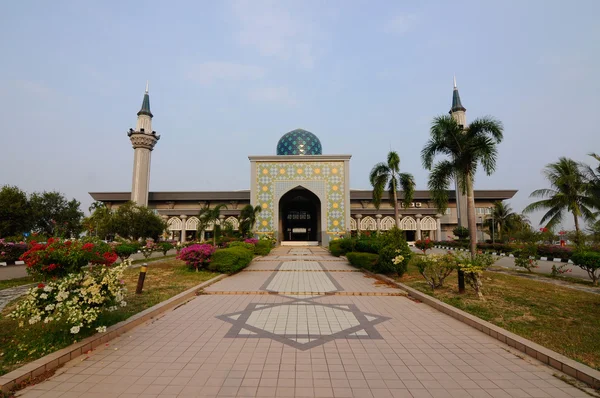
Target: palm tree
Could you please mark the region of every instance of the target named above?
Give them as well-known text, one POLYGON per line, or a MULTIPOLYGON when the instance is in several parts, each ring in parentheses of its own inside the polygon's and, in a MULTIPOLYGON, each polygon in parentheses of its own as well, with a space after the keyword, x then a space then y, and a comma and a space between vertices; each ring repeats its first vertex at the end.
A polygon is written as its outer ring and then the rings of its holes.
POLYGON ((571 159, 562 157, 555 163, 547 164, 543 172, 551 187, 550 189, 538 189, 531 193, 530 197, 546 198, 530 204, 524 209, 525 213, 541 210, 548 210, 541 219, 540 224, 546 223, 545 227, 550 229, 561 224, 566 212, 572 213, 575 226, 576 234, 580 234, 579 217, 589 221, 594 219, 594 214, 592 210, 595 206, 595 198, 589 195, 590 186, 584 172, 578 163, 571 159))
MULTIPOLYGON (((598 165, 595 170, 587 164, 581 163, 581 167, 583 171, 587 184, 587 190, 588 196, 595 200, 594 207, 596 211, 595 217, 600 216, 600 162, 598 165)), ((595 160, 600 161, 600 155, 594 153, 590 153, 589 156, 593 157, 595 160)))
POLYGON ((250 203, 241 209, 240 216, 240 225, 239 227, 241 235, 244 236, 250 235, 253 229, 256 222, 257 215, 262 211, 261 207, 258 205, 254 208, 250 203))
POLYGON ((486 220, 486 223, 490 228, 493 221, 494 225, 493 230, 498 233, 498 239, 501 240, 502 238, 502 232, 505 232, 512 228, 512 225, 516 220, 515 216, 517 216, 509 205, 501 201, 497 201, 492 208, 491 217, 486 220))
POLYGON ((445 212, 448 201, 448 190, 452 181, 456 180, 460 189, 467 197, 467 211, 468 227, 470 234, 470 247, 471 255, 475 257, 477 234, 474 199, 474 176, 479 165, 481 165, 486 174, 490 175, 496 170, 497 146, 503 139, 503 127, 501 122, 490 117, 478 118, 465 128, 450 116, 446 115, 434 118, 430 131, 430 138, 421 152, 422 161, 425 168, 431 171, 428 184, 432 197, 441 213, 445 212), (437 155, 445 155, 449 157, 440 161, 434 165, 434 160, 437 155))
POLYGON ((396 228, 400 226, 399 212, 397 194, 399 185, 404 193, 403 203, 407 208, 412 201, 415 188, 414 178, 411 173, 400 173, 400 159, 398 153, 394 151, 389 151, 387 158, 387 163, 381 162, 376 164, 372 169, 370 173, 370 182, 373 187, 373 201, 376 208, 379 209, 383 193, 387 186, 388 193, 390 202, 394 209, 396 228))
POLYGON ((213 224, 213 245, 216 246, 217 224, 220 215, 221 209, 227 209, 227 206, 223 204, 219 204, 212 208, 208 205, 201 209, 198 215, 199 222, 198 225, 198 233, 201 234, 209 225, 213 224))

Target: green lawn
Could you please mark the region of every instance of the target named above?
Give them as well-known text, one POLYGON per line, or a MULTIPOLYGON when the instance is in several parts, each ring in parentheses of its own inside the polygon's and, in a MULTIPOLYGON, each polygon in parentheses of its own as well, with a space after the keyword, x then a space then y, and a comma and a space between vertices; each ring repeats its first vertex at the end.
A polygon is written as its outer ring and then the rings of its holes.
POLYGON ((33 277, 27 276, 29 277, 25 277, 7 280, 0 280, 0 290, 2 290, 15 287, 34 283, 35 281, 33 277))
POLYGON ((492 272, 484 272, 483 289, 485 301, 479 300, 467 286, 467 293, 463 295, 457 294, 457 277, 455 272, 446 279, 444 287, 437 290, 433 293, 415 267, 409 264, 408 272, 398 281, 469 313, 571 358, 600 370, 600 295, 575 290, 555 285, 511 275, 492 272))
MULTIPOLYGON (((136 295, 135 291, 140 269, 136 268, 126 270, 124 278, 128 291, 126 299, 128 305, 114 312, 102 314, 101 325, 110 326, 203 282, 219 274, 203 271, 197 272, 188 270, 184 263, 178 260, 154 261, 149 265, 144 285, 143 295, 136 295)), ((7 373, 27 363, 65 347, 74 342, 93 334, 94 330, 81 331, 77 336, 71 334, 63 326, 62 330, 59 324, 47 324, 39 323, 32 326, 18 327, 18 322, 5 316, 15 307, 13 303, 4 309, 0 317, 0 375, 7 373)))

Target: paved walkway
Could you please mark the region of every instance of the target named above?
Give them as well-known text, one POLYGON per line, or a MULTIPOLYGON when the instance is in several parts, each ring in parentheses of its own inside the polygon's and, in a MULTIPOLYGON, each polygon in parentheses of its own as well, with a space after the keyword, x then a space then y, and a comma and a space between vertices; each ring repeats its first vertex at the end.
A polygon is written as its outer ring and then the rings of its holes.
POLYGON ((202 295, 158 319, 114 340, 92 354, 73 360, 48 380, 20 392, 25 397, 365 397, 587 397, 585 393, 556 378, 553 370, 535 361, 515 355, 508 346, 424 304, 410 300, 400 291, 356 271, 344 261, 330 256, 322 248, 277 248, 268 256, 257 260, 245 271, 214 284, 202 295))

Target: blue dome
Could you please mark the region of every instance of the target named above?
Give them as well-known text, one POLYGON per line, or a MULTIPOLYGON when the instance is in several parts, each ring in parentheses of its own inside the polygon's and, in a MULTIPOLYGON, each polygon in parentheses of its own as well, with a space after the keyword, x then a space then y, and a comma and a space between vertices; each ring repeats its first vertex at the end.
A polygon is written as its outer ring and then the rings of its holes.
POLYGON ((319 139, 311 132, 301 129, 297 129, 292 131, 291 131, 282 136, 277 145, 277 155, 322 155, 322 147, 319 139))

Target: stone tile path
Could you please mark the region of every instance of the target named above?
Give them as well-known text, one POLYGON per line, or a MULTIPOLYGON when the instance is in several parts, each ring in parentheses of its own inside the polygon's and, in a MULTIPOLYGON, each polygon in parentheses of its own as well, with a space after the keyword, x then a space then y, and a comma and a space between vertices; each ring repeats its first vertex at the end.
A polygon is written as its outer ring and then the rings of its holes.
POLYGON ((470 327, 423 304, 395 295, 399 292, 359 273, 327 268, 327 264, 345 265, 319 248, 278 248, 269 256, 254 262, 247 271, 225 279, 207 289, 207 293, 156 320, 114 340, 86 357, 73 360, 48 380, 20 392, 25 397, 356 397, 589 397, 585 393, 556 378, 553 370, 535 361, 515 355, 509 347, 470 327), (358 296, 375 293, 379 296, 358 296), (297 291, 288 295, 287 289, 297 291))
POLYGON ((13 300, 25 294, 30 288, 34 286, 34 284, 24 285, 0 290, 0 310, 4 309, 5 306, 13 300))

